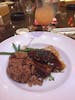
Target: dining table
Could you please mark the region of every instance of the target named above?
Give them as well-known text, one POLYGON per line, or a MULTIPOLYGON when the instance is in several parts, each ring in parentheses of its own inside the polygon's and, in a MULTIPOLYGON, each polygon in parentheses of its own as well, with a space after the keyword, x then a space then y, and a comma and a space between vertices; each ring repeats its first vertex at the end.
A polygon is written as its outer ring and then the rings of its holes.
MULTIPOLYGON (((0 25, 0 42, 1 42, 10 37, 15 35, 16 34, 16 30, 20 28, 28 28, 28 20, 29 16, 25 14, 25 18, 24 18, 21 20, 14 20, 11 18, 13 13, 19 12, 23 12, 22 9, 17 8, 15 5, 9 5, 10 13, 10 20, 8 24, 4 25, 0 25)), ((56 25, 53 24, 53 28, 64 28, 71 27, 75 27, 75 14, 71 9, 71 11, 67 9, 66 5, 61 5, 60 3, 60 7, 59 10, 56 14, 55 16, 57 23, 56 21, 56 25)), ((34 25, 35 21, 35 17, 34 13, 30 15, 31 20, 31 24, 34 25)), ((36 30, 31 30, 34 31, 36 30)), ((75 39, 74 37, 73 39, 75 39)))

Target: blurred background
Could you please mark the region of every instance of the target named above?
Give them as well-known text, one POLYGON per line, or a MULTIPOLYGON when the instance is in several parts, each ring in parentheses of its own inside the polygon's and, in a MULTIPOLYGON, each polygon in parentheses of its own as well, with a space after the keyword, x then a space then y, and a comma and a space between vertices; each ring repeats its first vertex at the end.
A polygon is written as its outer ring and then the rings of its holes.
POLYGON ((75 27, 75 0, 0 0, 0 41, 1 41, 7 38, 16 34, 16 30, 22 28, 27 30, 25 31, 39 31, 37 30, 45 31, 43 30, 47 31, 51 31, 52 28, 56 28, 71 27, 75 27))

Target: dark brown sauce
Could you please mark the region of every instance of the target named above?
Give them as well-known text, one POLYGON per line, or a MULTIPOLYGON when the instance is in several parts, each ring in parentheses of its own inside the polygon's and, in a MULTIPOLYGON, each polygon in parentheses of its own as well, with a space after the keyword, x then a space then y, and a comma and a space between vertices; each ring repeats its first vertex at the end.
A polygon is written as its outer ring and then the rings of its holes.
POLYGON ((28 54, 33 60, 38 62, 42 64, 46 64, 51 66, 52 67, 54 68, 52 69, 57 68, 61 69, 62 68, 62 64, 58 57, 56 55, 55 57, 55 53, 54 55, 51 51, 40 49, 35 49, 37 50, 33 50, 28 53, 28 54))

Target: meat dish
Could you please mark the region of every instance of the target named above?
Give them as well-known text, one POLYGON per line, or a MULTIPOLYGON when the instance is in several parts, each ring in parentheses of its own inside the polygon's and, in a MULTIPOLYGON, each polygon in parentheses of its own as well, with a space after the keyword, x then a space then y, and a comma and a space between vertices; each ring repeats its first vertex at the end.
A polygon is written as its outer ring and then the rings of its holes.
POLYGON ((9 57, 9 61, 7 69, 7 73, 10 78, 17 82, 22 83, 28 84, 30 86, 36 85, 40 85, 40 86, 42 85, 44 80, 53 72, 58 72, 56 71, 61 72, 63 69, 64 71, 65 65, 60 59, 59 53, 57 51, 53 46, 49 46, 48 48, 40 49, 33 49, 28 52, 26 52, 20 51, 16 52, 9 57))

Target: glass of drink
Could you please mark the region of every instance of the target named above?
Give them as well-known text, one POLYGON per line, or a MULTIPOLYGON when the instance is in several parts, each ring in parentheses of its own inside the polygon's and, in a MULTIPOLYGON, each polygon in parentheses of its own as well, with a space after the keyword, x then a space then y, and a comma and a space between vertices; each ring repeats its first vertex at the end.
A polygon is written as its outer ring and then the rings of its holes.
POLYGON ((49 25, 52 21, 54 17, 54 10, 52 5, 50 1, 51 0, 43 0, 45 1, 41 0, 41 4, 39 1, 40 0, 36 0, 36 5, 35 18, 39 26, 40 25, 45 26, 49 25))
POLYGON ((33 16, 34 10, 35 8, 33 3, 32 0, 19 0, 21 6, 23 11, 25 14, 27 18, 27 23, 28 25, 26 26, 30 26, 32 23, 32 19, 31 19, 33 16))

